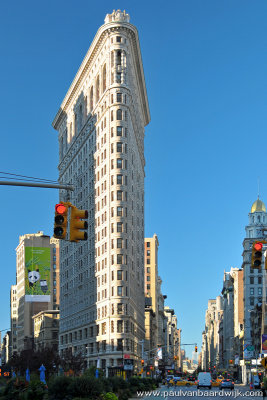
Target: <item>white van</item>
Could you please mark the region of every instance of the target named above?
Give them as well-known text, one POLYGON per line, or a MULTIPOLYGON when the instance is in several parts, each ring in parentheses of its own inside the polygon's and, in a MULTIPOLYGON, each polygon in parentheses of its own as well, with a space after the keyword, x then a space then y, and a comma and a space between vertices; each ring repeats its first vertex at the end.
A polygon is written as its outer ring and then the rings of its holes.
POLYGON ((211 389, 211 385, 212 380, 211 375, 209 372, 200 372, 198 375, 197 388, 203 387, 207 387, 207 388, 211 389))
POLYGON ((260 384, 260 380, 258 375, 252 375, 251 378, 253 385, 255 389, 259 389, 261 385, 260 384))

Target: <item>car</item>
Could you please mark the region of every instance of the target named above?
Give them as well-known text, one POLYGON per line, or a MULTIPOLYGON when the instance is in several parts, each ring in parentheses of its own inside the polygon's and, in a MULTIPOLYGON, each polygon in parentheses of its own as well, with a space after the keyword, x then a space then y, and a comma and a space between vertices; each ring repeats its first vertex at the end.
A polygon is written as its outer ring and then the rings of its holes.
POLYGON ((219 389, 221 390, 224 389, 228 388, 229 389, 233 390, 234 388, 234 384, 233 380, 229 379, 223 379, 220 383, 219 389))
POLYGON ((212 379, 212 387, 218 387, 220 384, 220 382, 216 381, 218 380, 212 379))
POLYGON ((175 376, 173 378, 174 382, 180 381, 183 379, 181 377, 175 376))
POLYGON ((188 379, 188 381, 193 381, 194 382, 196 378, 193 376, 189 376, 188 379))
POLYGON ((212 381, 211 374, 208 372, 200 372, 198 375, 197 386, 198 390, 201 387, 208 387, 210 390, 212 385, 212 381))

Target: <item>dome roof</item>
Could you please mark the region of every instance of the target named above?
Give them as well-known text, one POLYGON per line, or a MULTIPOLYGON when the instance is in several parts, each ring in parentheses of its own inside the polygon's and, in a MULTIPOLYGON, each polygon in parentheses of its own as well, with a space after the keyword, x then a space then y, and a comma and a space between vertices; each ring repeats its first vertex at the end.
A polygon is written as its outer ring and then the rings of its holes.
POLYGON ((258 212, 266 212, 266 208, 264 203, 258 198, 253 204, 251 208, 251 213, 258 212))

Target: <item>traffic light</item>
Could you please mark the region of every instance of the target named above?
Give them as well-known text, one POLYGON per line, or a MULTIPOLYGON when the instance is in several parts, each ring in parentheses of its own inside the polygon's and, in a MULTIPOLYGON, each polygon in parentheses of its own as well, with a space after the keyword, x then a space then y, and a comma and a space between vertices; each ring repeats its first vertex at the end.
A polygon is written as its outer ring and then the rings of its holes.
POLYGON ((83 240, 87 240, 88 234, 87 236, 87 232, 81 230, 87 229, 88 225, 87 221, 81 221, 81 219, 87 219, 88 217, 88 211, 86 210, 80 210, 76 207, 72 205, 71 207, 70 226, 70 241, 79 242, 77 241, 83 240))
POLYGON ((144 366, 144 360, 142 358, 141 363, 141 365, 144 366))
POLYGON ((62 202, 60 203, 55 205, 55 209, 54 230, 54 237, 60 239, 65 239, 67 233, 68 215, 68 209, 69 207, 67 203, 62 202))
POLYGON ((197 345, 195 345, 195 351, 197 354, 198 349, 197 345))
POLYGON ((251 264, 252 268, 257 269, 261 269, 262 259, 263 243, 258 241, 256 242, 254 242, 252 246, 252 253, 251 264))

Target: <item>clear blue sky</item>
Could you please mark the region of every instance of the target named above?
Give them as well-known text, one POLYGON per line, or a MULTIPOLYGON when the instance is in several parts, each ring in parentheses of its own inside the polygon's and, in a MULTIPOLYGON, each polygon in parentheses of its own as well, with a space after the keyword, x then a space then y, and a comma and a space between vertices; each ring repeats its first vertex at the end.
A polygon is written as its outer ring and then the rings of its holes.
MULTIPOLYGON (((1 62, 0 67, 1 147, 0 170, 57 180, 58 144, 56 131, 51 127, 51 123, 76 72, 98 28, 104 21, 105 15, 115 9, 126 9, 139 31, 152 123, 146 129, 145 150, 146 162, 145 231, 147 237, 157 233, 159 240, 159 269, 163 282, 163 292, 168 296, 166 304, 175 309, 182 332, 182 342, 197 342, 200 348, 207 300, 220 294, 224 269, 229 270, 231 266, 241 267, 242 244, 250 208, 257 197, 257 177, 261 180, 260 198, 267 203, 266 175, 266 120, 267 2, 262 0, 184 0, 163 2, 159 1, 70 1, 62 0, 41 2, 27 1, 3 2, 1 8, 0 40, 1 62)), ((54 206, 58 198, 57 190, 1 187, 1 225, 0 234, 2 275, 0 297, 0 330, 9 327, 9 288, 15 281, 16 260, 15 253, 19 235, 43 230, 47 234, 52 234, 54 206)))

